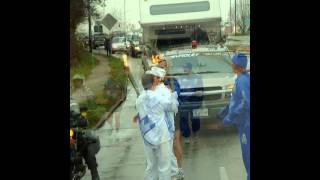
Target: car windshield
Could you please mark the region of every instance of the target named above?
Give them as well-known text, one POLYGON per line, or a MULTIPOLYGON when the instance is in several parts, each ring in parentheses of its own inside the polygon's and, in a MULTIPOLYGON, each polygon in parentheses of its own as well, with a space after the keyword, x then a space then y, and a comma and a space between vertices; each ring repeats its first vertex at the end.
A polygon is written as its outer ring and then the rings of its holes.
POLYGON ((125 38, 123 37, 116 37, 112 39, 112 42, 116 43, 120 43, 125 41, 125 38))
POLYGON ((186 46, 190 44, 191 44, 191 38, 177 38, 173 39, 158 39, 157 42, 157 46, 159 50, 167 50, 171 48, 182 46, 186 46))
POLYGON ((170 69, 168 73, 172 75, 174 75, 185 74, 184 69, 184 65, 188 63, 192 63, 192 72, 201 74, 208 73, 232 73, 231 62, 230 56, 226 53, 194 53, 192 54, 185 54, 173 55, 168 62, 170 69))
POLYGON ((139 41, 139 36, 137 35, 133 35, 132 38, 133 41, 139 41))
POLYGON ((139 41, 139 36, 137 35, 127 35, 127 40, 134 41, 139 41))

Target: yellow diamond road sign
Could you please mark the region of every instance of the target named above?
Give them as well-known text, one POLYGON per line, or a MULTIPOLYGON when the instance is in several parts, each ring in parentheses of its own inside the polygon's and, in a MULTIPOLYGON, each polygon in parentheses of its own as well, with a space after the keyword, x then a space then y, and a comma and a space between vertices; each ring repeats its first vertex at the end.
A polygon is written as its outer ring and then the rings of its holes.
POLYGON ((102 23, 104 25, 110 30, 111 30, 113 26, 117 23, 117 21, 112 15, 108 14, 103 18, 102 23))

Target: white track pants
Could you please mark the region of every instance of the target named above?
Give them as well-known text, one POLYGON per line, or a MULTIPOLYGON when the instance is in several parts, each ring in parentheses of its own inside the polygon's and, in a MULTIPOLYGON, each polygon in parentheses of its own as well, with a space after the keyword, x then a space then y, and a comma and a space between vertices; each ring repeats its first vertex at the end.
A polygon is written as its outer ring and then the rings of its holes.
POLYGON ((153 146, 145 145, 144 143, 144 148, 146 156, 147 162, 147 166, 145 172, 145 180, 158 180, 159 177, 159 180, 171 180, 171 175, 172 145, 172 141, 170 140, 157 146, 153 146))

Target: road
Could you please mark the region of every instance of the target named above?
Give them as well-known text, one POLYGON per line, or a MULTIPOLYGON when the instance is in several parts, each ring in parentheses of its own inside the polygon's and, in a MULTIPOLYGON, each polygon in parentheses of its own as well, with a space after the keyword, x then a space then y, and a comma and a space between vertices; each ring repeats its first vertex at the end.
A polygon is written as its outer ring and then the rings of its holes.
MULTIPOLYGON (((241 155, 240 144, 238 136, 236 132, 232 130, 216 130, 210 121, 202 122, 202 127, 199 133, 199 140, 188 145, 183 143, 183 167, 185 174, 185 180, 242 180, 246 179, 246 175, 241 155)), ((101 142, 101 149, 97 155, 97 159, 99 165, 98 169, 100 174, 101 180, 143 180, 145 164, 145 156, 143 150, 143 144, 137 124, 132 122, 132 118, 136 113, 134 106, 137 96, 131 84, 128 84, 128 97, 119 110, 120 114, 120 129, 118 133, 114 132, 110 135, 109 133, 111 128, 109 123, 105 123, 103 127, 96 131, 96 134, 99 135, 101 142)), ((129 66, 132 71, 134 77, 141 89, 140 77, 143 73, 140 59, 134 58, 129 58, 129 66)), ((89 170, 83 178, 85 180, 91 180, 89 170)))

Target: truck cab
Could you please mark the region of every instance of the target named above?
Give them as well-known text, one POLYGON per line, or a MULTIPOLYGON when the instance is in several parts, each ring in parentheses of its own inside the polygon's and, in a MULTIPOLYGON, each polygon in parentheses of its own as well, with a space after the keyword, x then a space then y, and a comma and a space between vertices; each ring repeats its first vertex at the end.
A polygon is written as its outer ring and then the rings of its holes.
POLYGON ((104 46, 105 40, 105 39, 107 36, 107 34, 105 33, 103 33, 103 28, 101 24, 97 23, 98 24, 94 25, 93 41, 93 49, 95 49, 101 46, 104 46))
POLYGON ((181 91, 179 98, 181 102, 179 107, 181 111, 188 111, 192 110, 194 116, 204 119, 216 119, 217 112, 229 102, 235 75, 233 74, 231 66, 231 55, 227 47, 220 44, 221 36, 221 28, 220 5, 218 0, 177 0, 173 2, 169 0, 158 0, 148 1, 140 0, 140 5, 141 13, 140 23, 143 30, 143 39, 144 49, 142 55, 142 63, 145 70, 149 69, 153 66, 157 66, 157 61, 153 58, 157 55, 162 54, 168 65, 167 76, 177 79, 180 85, 181 91), (189 71, 184 68, 187 63, 191 68, 189 71))

